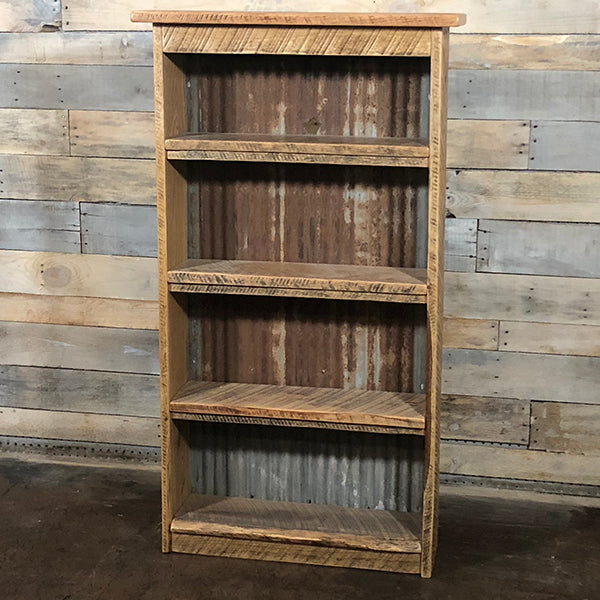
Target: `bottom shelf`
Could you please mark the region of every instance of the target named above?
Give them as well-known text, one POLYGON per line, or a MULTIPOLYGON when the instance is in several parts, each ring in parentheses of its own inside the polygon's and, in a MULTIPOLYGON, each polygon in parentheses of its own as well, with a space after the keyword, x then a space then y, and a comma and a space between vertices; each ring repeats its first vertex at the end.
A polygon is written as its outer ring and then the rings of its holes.
POLYGON ((186 553, 357 568, 387 571, 416 573, 420 572, 421 532, 421 514, 340 507, 336 506, 227 497, 191 495, 171 523, 172 551, 186 553))

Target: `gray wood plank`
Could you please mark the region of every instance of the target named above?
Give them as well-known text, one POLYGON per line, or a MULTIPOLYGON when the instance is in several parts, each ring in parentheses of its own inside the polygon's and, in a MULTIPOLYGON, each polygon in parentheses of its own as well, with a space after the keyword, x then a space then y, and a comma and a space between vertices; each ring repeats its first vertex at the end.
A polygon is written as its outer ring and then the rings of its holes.
POLYGON ((77 411, 118 415, 128 415, 152 417, 159 417, 159 382, 157 376, 96 371, 86 371, 63 369, 6 365, 0 367, 0 406, 20 408, 68 411, 77 411))
POLYGON ((69 155, 68 122, 68 111, 64 110, 7 109, 0 109, 0 130, 2 134, 0 138, 0 153, 7 154, 69 155))
POLYGON ((442 438, 447 439, 485 441, 515 444, 527 444, 529 437, 530 408, 528 400, 506 398, 450 395, 442 397, 440 422, 442 438))
POLYGON ((155 206, 81 203, 82 253, 157 257, 157 215, 155 206))
POLYGON ((69 32, 59 31, 49 35, 42 33, 32 33, 25 36, 14 33, 0 33, 0 63, 36 64, 107 65, 153 66, 152 32, 69 32))
POLYGON ((598 433, 598 422, 600 422, 600 405, 579 405, 554 402, 532 402, 532 408, 531 447, 552 452, 565 452, 573 454, 600 455, 600 437, 598 433))
POLYGON ((453 70, 449 74, 448 118, 475 119, 526 119, 578 121, 592 121, 597 119, 600 112, 600 71, 543 71, 521 70, 453 70))
POLYGON ((61 26, 61 4, 55 0, 0 0, 0 31, 9 32, 35 32, 42 31, 47 32, 54 31, 61 26))
POLYGON ((445 222, 445 271, 454 271, 471 272, 475 271, 476 257, 477 225, 477 219, 467 219, 447 218, 445 222))
POLYGON ((0 155, 0 198, 40 200, 55 200, 89 202, 113 202, 150 205, 156 203, 155 178, 155 161, 135 159, 89 158, 16 155, 0 155))
POLYGON ((443 381, 443 393, 448 394, 473 395, 507 397, 536 400, 548 400, 577 403, 600 404, 600 358, 474 350, 464 349, 445 349, 444 354, 443 381))
POLYGON ((107 66, 32 64, 20 64, 0 64, 0 79, 7 84, 0 87, 0 107, 11 108, 79 109, 153 111, 153 71, 151 67, 129 66, 107 66))
POLYGON ((479 319, 496 319, 535 322, 549 322, 582 325, 600 325, 600 279, 476 273, 447 273, 445 279, 444 307, 446 316, 479 319))
POLYGON ((7 200, 0 200, 0 216, 3 224, 0 230, 0 249, 17 250, 28 250, 79 253, 81 248, 80 241, 79 211, 77 204, 70 202, 7 200))
MULTIPOLYGON (((529 164, 529 169, 550 170, 583 171, 600 171, 600 122, 572 122, 550 121, 534 121, 532 125, 529 164)), ((596 118, 600 118, 597 114, 596 118)))
POLYGON ((530 171, 448 170, 448 179, 447 208, 455 217, 468 218, 595 223, 600 222, 600 204, 598 200, 598 190, 600 186, 600 173, 540 172, 530 171))
POLYGON ((562 223, 549 223, 514 221, 480 220, 477 247, 477 271, 486 272, 544 275, 556 275, 570 277, 600 277, 600 224, 562 223))
POLYGON ((56 325, 30 323, 0 322, 0 364, 121 372, 151 374, 159 374, 158 352, 158 331, 56 325))

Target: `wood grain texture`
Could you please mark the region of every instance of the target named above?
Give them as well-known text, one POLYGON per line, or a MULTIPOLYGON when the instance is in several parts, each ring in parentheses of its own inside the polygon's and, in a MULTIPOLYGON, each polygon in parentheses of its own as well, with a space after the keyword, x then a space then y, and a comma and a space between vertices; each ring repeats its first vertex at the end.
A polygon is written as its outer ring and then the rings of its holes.
POLYGON ((70 296, 78 296, 131 299, 136 300, 156 300, 157 294, 156 260, 148 258, 66 254, 45 252, 9 251, 0 251, 0 292, 70 296))
POLYGON ((536 119, 578 121, 595 121, 600 110, 600 71, 544 71, 522 70, 454 70, 450 72, 449 113, 450 118, 465 119, 536 119))
POLYGON ((444 354, 444 374, 443 379, 444 393, 451 394, 479 395, 580 403, 598 403, 600 399, 597 392, 600 381, 600 357, 563 356, 514 352, 501 352, 460 349, 447 349, 444 354), (535 373, 536 377, 531 377, 531 373, 535 373))
POLYGON ((187 261, 184 267, 169 271, 168 278, 169 283, 196 284, 215 286, 247 286, 255 288, 263 287, 269 288, 274 295, 277 288, 319 290, 324 298, 333 295, 342 298, 345 291, 372 294, 381 292, 389 294, 423 296, 423 303, 427 294, 426 277, 425 271, 420 269, 402 269, 391 267, 373 267, 358 265, 328 265, 312 263, 254 261, 216 261, 208 259, 187 261))
POLYGON ((94 442, 147 446, 155 446, 160 442, 159 420, 155 418, 111 415, 77 412, 68 412, 52 410, 36 410, 21 408, 0 407, 0 435, 94 442))
POLYGON ((247 384, 202 382, 192 381, 183 387, 170 404, 171 412, 271 418, 311 421, 330 421, 336 423, 393 426, 423 430, 425 417, 424 395, 418 394, 325 388, 247 384))
POLYGON ((50 35, 46 33, 31 33, 26 36, 13 33, 0 33, 0 61, 4 63, 41 64, 97 65, 101 64, 110 65, 152 66, 152 34, 148 32, 96 32, 92 31, 78 32, 57 31, 50 35))
POLYGON ((0 107, 7 108, 120 110, 149 111, 153 110, 152 93, 152 71, 151 67, 32 64, 20 64, 0 64, 0 78, 12 84, 0 87, 0 107))
POLYGON ((466 348, 486 350, 498 350, 498 321, 493 320, 447 318, 444 321, 443 336, 444 347, 451 348, 466 348))
POLYGON ((84 371, 78 370, 6 365, 0 367, 0 405, 15 408, 94 413, 129 416, 158 417, 158 377, 153 375, 130 374, 89 370, 84 371))
POLYGON ((551 223, 487 220, 481 219, 479 223, 479 229, 477 239, 477 270, 483 272, 547 275, 600 278, 600 224, 566 223, 551 223))
POLYGON ((447 273, 446 278, 445 298, 446 302, 446 316, 480 319, 499 319, 535 322, 549 322, 582 325, 600 325, 600 308, 596 299, 600 293, 600 282, 595 279, 580 278, 468 273, 447 273))
POLYGON ((444 228, 446 217, 445 199, 446 191, 446 152, 448 73, 448 49, 449 37, 447 29, 432 31, 429 134, 430 146, 428 215, 427 286, 427 354, 426 415, 422 536, 421 577, 431 577, 437 547, 439 500, 440 398, 442 385, 442 366, 444 278, 444 228))
POLYGON ((447 163, 449 167, 501 169, 527 169, 530 131, 530 125, 529 121, 485 120, 462 120, 450 119, 448 123, 448 156, 447 163))
POLYGON ((0 140, 0 153, 6 154, 69 155, 68 136, 68 115, 66 110, 46 110, 18 109, 0 109, 0 124, 3 134, 0 140))
POLYGON ((81 248, 80 237, 79 211, 77 205, 71 202, 0 200, 0 213, 2 217, 2 227, 0 231, 0 248, 7 250, 18 250, 47 251, 69 253, 79 253, 81 248))
POLYGON ((364 569, 404 573, 419 573, 420 565, 420 553, 390 553, 386 552, 322 547, 281 542, 264 542, 260 541, 219 538, 186 534, 173 534, 173 550, 177 552, 213 556, 291 563, 311 564, 323 566, 364 569))
POLYGON ((600 173, 590 173, 501 171, 479 170, 475 171, 461 170, 449 170, 448 175, 448 209, 457 217, 468 218, 596 223, 600 221, 600 212, 597 201, 597 191, 600 184, 600 173))
POLYGON ((57 30, 61 25, 61 5, 53 0, 32 0, 28 2, 15 2, 12 0, 2 0, 0 3, 0 31, 17 32, 33 32, 42 31, 51 32, 57 30))
POLYGON ((499 350, 511 352, 525 352, 582 356, 600 356, 600 327, 587 324, 583 325, 573 325, 550 323, 535 323, 511 321, 501 321, 499 329, 499 350))
POLYGON ((12 293, 0 293, 0 321, 7 321, 69 325, 75 325, 158 330, 158 306, 156 301, 66 296, 60 296, 12 293))
POLYGON ((566 404, 555 402, 533 402, 531 416, 532 420, 531 435, 531 448, 553 452, 564 452, 569 454, 600 455, 600 442, 598 438, 597 425, 600 415, 600 405, 584 405, 566 404))
POLYGON ((153 113, 147 112, 115 111, 83 111, 71 110, 69 114, 70 150, 71 155, 76 156, 137 158, 155 158, 154 117, 153 113))
POLYGON ((458 33, 451 35, 450 56, 450 69, 496 69, 592 71, 596 69, 600 54, 600 35, 498 35, 494 34, 482 35, 466 35, 458 33))
POLYGON ((0 173, 2 180, 0 187, 0 197, 16 199, 77 201, 90 202, 114 202, 136 204, 153 204, 155 200, 155 164, 151 161, 143 160, 99 158, 60 157, 48 156, 0 155, 0 173))
POLYGON ((87 327, 26 323, 0 322, 0 364, 62 368, 102 370, 106 371, 154 374, 159 373, 158 360, 157 333, 153 331, 111 328, 87 327))
POLYGON ((599 485, 598 456, 586 456, 531 450, 475 445, 467 445, 449 442, 442 444, 442 460, 441 469, 443 473, 505 478, 589 485, 599 485))
POLYGON ((600 146, 600 122, 593 122, 536 121, 532 123, 530 155, 529 160, 529 168, 537 170, 572 171, 589 171, 596 172, 600 171, 600 156, 597 150, 600 146))
POLYGON ((82 253, 116 255, 157 257, 157 242, 156 231, 157 215, 155 206, 127 205, 92 203, 80 203, 82 253))
POLYGON ((290 544, 303 544, 336 548, 416 553, 420 552, 419 514, 402 512, 341 507, 330 505, 260 500, 256 499, 192 495, 185 503, 171 524, 171 530, 176 533, 252 540, 284 542, 290 544))
POLYGON ((430 32, 424 29, 386 29, 371 27, 334 28, 330 26, 291 27, 287 26, 237 26, 217 25, 219 26, 199 27, 168 26, 164 28, 164 47, 166 52, 185 53, 232 54, 288 54, 369 56, 430 56, 430 32))
POLYGON ((446 395, 442 397, 441 410, 441 436, 445 439, 498 442, 523 445, 528 443, 529 439, 530 411, 530 402, 522 399, 455 395, 446 395))
POLYGON ((475 271, 476 259, 477 219, 465 219, 447 218, 445 222, 445 270, 450 271, 471 272, 475 271))

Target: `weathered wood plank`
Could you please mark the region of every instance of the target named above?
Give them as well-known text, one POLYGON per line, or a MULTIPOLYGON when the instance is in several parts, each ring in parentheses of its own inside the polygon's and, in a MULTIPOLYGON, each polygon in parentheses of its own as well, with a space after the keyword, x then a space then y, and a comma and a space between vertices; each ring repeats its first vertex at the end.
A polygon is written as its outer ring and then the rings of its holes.
POLYGON ((600 295, 600 281, 594 279, 578 278, 468 273, 447 273, 446 278, 445 295, 446 316, 482 319, 495 319, 578 324, 600 325, 600 307, 597 299, 600 295))
POLYGON ((0 173, 2 180, 0 187, 0 197, 15 199, 80 201, 85 202, 116 202, 134 204, 155 204, 154 162, 149 160, 39 156, 0 155, 0 173))
MULTIPOLYGON (((598 33, 600 17, 596 0, 581 0, 575 12, 561 0, 506 0, 500 4, 473 0, 467 0, 460 4, 460 10, 468 15, 467 24, 460 30, 469 33, 598 33)), ((129 22, 129 10, 166 9, 172 8, 172 4, 165 0, 107 0, 100 4, 92 0, 73 0, 63 7, 64 29, 84 30, 89 29, 126 30, 148 25, 129 22)), ((376 11, 413 12, 417 11, 442 12, 457 9, 456 3, 446 0, 430 0, 425 7, 410 0, 396 1, 384 0, 377 4, 376 11)), ((323 3, 316 0, 282 0, 277 5, 277 10, 304 11, 324 11, 323 3)), ((365 5, 357 0, 347 0, 327 5, 326 10, 348 12, 365 10, 365 5)), ((227 3, 227 10, 239 10, 264 9, 264 5, 259 3, 249 4, 240 0, 234 0, 227 3)), ((198 3, 193 0, 178 0, 176 9, 198 9, 198 3)), ((202 5, 202 10, 223 10, 223 4, 213 0, 207 0, 202 5)))
POLYGON ((441 469, 443 473, 491 477, 592 485, 600 485, 600 474, 598 470, 598 458, 594 456, 582 456, 529 450, 447 442, 442 444, 441 469))
POLYGON ((600 224, 564 223, 551 223, 485 220, 480 220, 479 225, 477 248, 477 270, 482 272, 515 273, 577 277, 600 277, 600 224))
POLYGON ((80 230, 78 205, 71 202, 0 200, 0 213, 2 217, 2 226, 0 230, 0 249, 17 250, 50 251, 57 252, 80 253, 80 230))
MULTIPOLYGON (((454 32, 451 36, 450 53, 450 66, 454 69, 511 69, 592 71, 596 69, 600 58, 600 35, 467 35, 454 32)), ((469 21, 472 15, 468 15, 469 21)))
POLYGON ((470 218, 551 221, 594 223, 600 222, 600 207, 598 201, 598 190, 600 186, 600 173, 498 171, 480 170, 475 171, 457 170, 449 170, 448 175, 448 210, 457 217, 470 218))
POLYGON ((68 130, 68 114, 65 110, 5 109, 0 109, 0 128, 2 135, 0 139, 0 154, 21 154, 69 155, 68 130))
POLYGON ((13 33, 0 33, 0 63, 36 64, 109 65, 152 66, 152 36, 150 32, 68 32, 60 31, 49 35, 45 33, 32 33, 25 36, 13 33))
POLYGON ((160 422, 158 418, 106 415, 78 412, 67 412, 51 410, 37 410, 17 408, 0 408, 0 435, 109 443, 148 446, 156 446, 160 440, 160 422))
POLYGON ((477 219, 463 219, 447 218, 445 225, 445 271, 475 271, 476 259, 477 223, 477 219))
POLYGON ((466 348, 486 350, 498 350, 498 321, 494 320, 465 319, 455 318, 446 318, 444 321, 444 334, 443 339, 445 348, 466 348))
POLYGON ((457 70, 449 72, 449 117, 460 119, 526 119, 578 121, 595 121, 600 111, 600 71, 543 71, 521 70, 457 70))
POLYGON ((0 322, 0 364, 112 371, 151 374, 158 374, 158 335, 156 331, 110 328, 70 326, 29 323, 0 322))
POLYGON ((81 236, 83 253, 117 255, 157 257, 157 218, 155 206, 81 203, 81 236))
POLYGON ((441 407, 441 416, 442 438, 447 439, 483 441, 517 444, 527 444, 529 438, 530 408, 528 400, 509 398, 496 398, 452 395, 443 397, 441 407))
POLYGON ((149 112, 111 111, 78 111, 72 110, 69 114, 70 144, 72 156, 114 157, 133 158, 154 158, 155 150, 154 114, 149 112))
POLYGON ((154 417, 158 417, 159 410, 158 399, 158 377, 154 375, 146 375, 33 367, 0 365, 0 405, 15 408, 19 408, 99 413, 103 414, 154 417))
POLYGON ((555 452, 564 452, 572 454, 600 455, 600 437, 598 433, 598 423, 600 419, 600 405, 582 405, 566 404, 555 402, 532 402, 531 448, 555 452))
POLYGON ((499 350, 514 352, 525 352, 582 356, 600 356, 600 327, 588 324, 582 325, 574 325, 551 323, 535 323, 511 321, 500 321, 499 350))
POLYGON ((468 120, 448 120, 448 156, 447 163, 449 167, 474 168, 514 169, 527 169, 530 128, 530 121, 468 120))
POLYGON ((157 289, 156 260, 151 258, 87 255, 18 251, 0 251, 0 292, 115 298, 142 300, 157 300, 157 289))
POLYGON ((158 330, 158 307, 156 301, 140 300, 127 300, 111 298, 99 298, 8 293, 0 293, 0 321, 8 321, 71 325, 158 330))
POLYGON ((529 165, 529 169, 577 171, 600 171, 600 122, 571 122, 549 121, 534 121, 532 125, 529 165))
POLYGON ((46 64, 18 64, 0 64, 0 80, 8 83, 0 88, 0 107, 11 108, 79 109, 149 111, 153 110, 152 68, 133 66, 58 65, 46 64))
POLYGON ((61 8, 60 3, 55 0, 30 0, 26 2, 22 1, 8 0, 0 0, 0 31, 19 32, 34 32, 43 31, 47 32, 57 30, 61 25, 61 8))
POLYGON ((578 403, 600 403, 600 358, 589 357, 486 351, 463 349, 447 349, 444 354, 444 374, 443 378, 444 394, 476 395, 521 398, 535 400, 549 400, 578 403))

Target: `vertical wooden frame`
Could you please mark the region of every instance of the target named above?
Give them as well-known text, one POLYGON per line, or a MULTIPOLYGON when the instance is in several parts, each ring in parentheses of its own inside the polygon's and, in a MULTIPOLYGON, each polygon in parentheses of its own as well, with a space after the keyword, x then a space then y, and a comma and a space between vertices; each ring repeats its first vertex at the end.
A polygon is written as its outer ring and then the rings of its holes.
POLYGON ((431 30, 430 134, 428 233, 428 291, 427 314, 428 360, 428 381, 426 415, 422 543, 421 566, 421 576, 431 578, 437 543, 439 492, 439 458, 440 438, 439 407, 441 388, 444 262, 444 235, 446 180, 447 81, 449 28, 431 30))
POLYGON ((188 319, 184 295, 176 296, 168 291, 167 271, 181 264, 187 259, 187 184, 183 175, 166 158, 164 142, 167 137, 180 134, 186 130, 185 111, 180 109, 185 105, 186 78, 184 73, 163 51, 163 26, 154 24, 154 57, 157 189, 159 288, 159 320, 160 366, 162 457, 162 552, 171 552, 170 525, 174 515, 190 492, 189 461, 189 448, 184 424, 177 424, 171 419, 169 407, 170 401, 176 392, 188 379, 187 355, 188 319))

